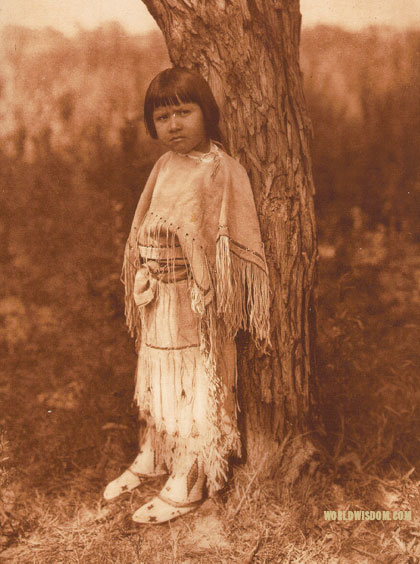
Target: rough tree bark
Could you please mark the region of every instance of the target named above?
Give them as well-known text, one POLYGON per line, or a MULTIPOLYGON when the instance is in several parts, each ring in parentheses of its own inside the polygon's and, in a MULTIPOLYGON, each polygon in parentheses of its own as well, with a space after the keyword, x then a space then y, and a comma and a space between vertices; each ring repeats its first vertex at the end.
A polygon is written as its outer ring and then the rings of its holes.
POLYGON ((143 0, 165 36, 170 58, 174 64, 196 69, 208 80, 222 110, 222 129, 228 150, 245 166, 251 179, 268 261, 273 295, 271 314, 273 350, 271 356, 260 356, 246 336, 241 336, 239 365, 240 375, 240 399, 244 422, 247 455, 251 463, 259 461, 263 452, 275 455, 280 444, 283 451, 285 437, 293 438, 291 453, 302 464, 315 452, 309 439, 314 428, 314 415, 316 411, 316 386, 311 345, 314 326, 312 301, 317 250, 313 202, 313 185, 309 147, 311 127, 306 113, 301 74, 298 61, 301 19, 298 0, 143 0))

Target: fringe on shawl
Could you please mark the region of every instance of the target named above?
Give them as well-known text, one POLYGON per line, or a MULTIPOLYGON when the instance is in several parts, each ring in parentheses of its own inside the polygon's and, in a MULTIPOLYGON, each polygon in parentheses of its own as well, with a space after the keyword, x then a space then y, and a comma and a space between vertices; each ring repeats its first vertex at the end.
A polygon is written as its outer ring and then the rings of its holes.
POLYGON ((136 351, 138 351, 140 347, 142 319, 141 310, 142 309, 138 308, 134 300, 134 282, 136 273, 140 266, 140 261, 138 252, 136 256, 129 242, 127 243, 124 254, 123 266, 121 276, 121 280, 125 287, 125 317, 130 335, 135 338, 136 351))
POLYGON ((240 257, 232 251, 230 238, 226 235, 220 235, 216 245, 216 276, 217 316, 223 318, 228 337, 233 338, 239 329, 249 331, 253 337, 257 347, 265 351, 271 346, 270 335, 269 311, 270 303, 270 291, 267 273, 259 266, 253 262, 240 257))
MULTIPOLYGON (((220 235, 216 244, 216 266, 215 271, 206 261, 206 266, 216 290, 216 298, 206 305, 202 290, 196 285, 189 271, 189 280, 193 310, 201 316, 202 335, 201 350, 206 359, 208 369, 214 371, 218 332, 226 331, 227 338, 234 338, 240 328, 251 333, 254 339, 257 347, 267 352, 267 348, 271 347, 270 334, 270 292, 267 272, 253 261, 242 258, 243 251, 235 253, 235 245, 227 235, 220 235), (219 322, 223 319, 223 327, 219 322)), ((136 337, 136 345, 137 351, 140 343, 141 325, 141 315, 134 301, 134 278, 140 263, 138 248, 138 231, 134 245, 127 243, 123 262, 122 280, 125 286, 125 309, 126 321, 131 335, 136 337)), ((147 246, 164 234, 169 248, 175 250, 175 244, 177 229, 169 226, 166 220, 149 212, 145 217, 144 228, 148 238, 147 246)), ((192 257, 194 251, 193 243, 189 242, 191 246, 190 252, 192 257)), ((168 272, 174 263, 168 260, 168 272)), ((176 274, 173 265, 172 275, 174 282, 176 274)))

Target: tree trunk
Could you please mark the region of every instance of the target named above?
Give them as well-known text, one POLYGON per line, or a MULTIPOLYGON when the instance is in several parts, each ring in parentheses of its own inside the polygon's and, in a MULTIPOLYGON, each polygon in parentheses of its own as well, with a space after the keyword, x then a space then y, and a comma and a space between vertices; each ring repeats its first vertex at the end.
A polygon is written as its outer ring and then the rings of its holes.
POLYGON ((246 168, 252 184, 266 252, 273 295, 271 313, 273 351, 270 356, 260 355, 245 334, 239 338, 240 399, 248 459, 255 464, 264 452, 273 454, 286 437, 294 438, 293 444, 305 445, 307 454, 313 453, 301 436, 309 437, 314 428, 317 399, 311 344, 314 330, 313 291, 317 251, 313 202, 313 185, 309 147, 311 125, 306 113, 301 74, 298 61, 301 18, 297 0, 143 0, 165 36, 170 58, 174 64, 198 70, 208 81, 220 106, 222 114, 222 130, 227 148, 246 168))

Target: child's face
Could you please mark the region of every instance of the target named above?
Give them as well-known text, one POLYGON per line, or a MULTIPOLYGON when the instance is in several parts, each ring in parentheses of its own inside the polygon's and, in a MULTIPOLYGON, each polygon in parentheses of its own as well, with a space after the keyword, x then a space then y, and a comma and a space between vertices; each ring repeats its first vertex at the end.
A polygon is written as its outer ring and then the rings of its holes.
POLYGON ((209 140, 206 134, 203 114, 200 106, 195 103, 181 103, 178 105, 174 105, 159 107, 154 110, 153 114, 153 118, 158 138, 167 148, 180 153, 187 153, 194 150, 202 152, 207 152, 210 148, 209 140))

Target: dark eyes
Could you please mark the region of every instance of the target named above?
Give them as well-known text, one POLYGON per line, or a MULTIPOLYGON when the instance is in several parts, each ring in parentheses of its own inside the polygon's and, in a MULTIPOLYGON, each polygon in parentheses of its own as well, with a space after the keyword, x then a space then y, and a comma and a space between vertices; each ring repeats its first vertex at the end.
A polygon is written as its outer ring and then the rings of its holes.
POLYGON ((169 112, 161 114, 158 114, 158 115, 154 117, 154 120, 161 123, 168 121, 173 114, 180 117, 185 117, 191 114, 191 110, 187 109, 179 109, 181 110, 177 110, 174 112, 169 112))

